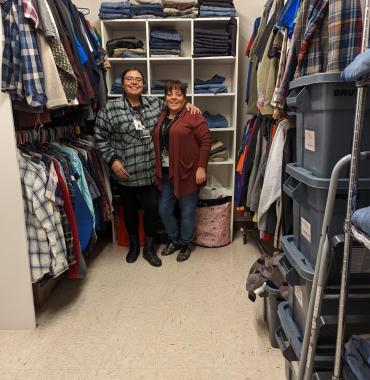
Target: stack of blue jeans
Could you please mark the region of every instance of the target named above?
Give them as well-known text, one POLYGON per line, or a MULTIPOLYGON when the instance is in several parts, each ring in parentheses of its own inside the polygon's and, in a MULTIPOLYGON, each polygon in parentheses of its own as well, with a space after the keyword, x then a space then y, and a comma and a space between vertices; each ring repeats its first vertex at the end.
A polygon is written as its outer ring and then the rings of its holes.
MULTIPOLYGON (((156 80, 152 82, 151 89, 151 93, 154 94, 161 94, 161 95, 165 93, 166 86, 170 79, 162 79, 160 80, 156 80)), ((187 87, 188 87, 188 84, 186 83, 182 83, 187 87)))
POLYGON ((226 56, 230 55, 230 37, 228 31, 216 30, 208 30, 200 28, 195 28, 194 39, 194 50, 193 54, 195 57, 208 56, 226 56))
POLYGON ((206 110, 203 114, 203 115, 207 122, 209 129, 226 128, 230 127, 229 126, 227 119, 223 115, 219 114, 212 114, 207 111, 206 110))
POLYGON ((150 48, 151 56, 159 55, 160 56, 180 56, 181 52, 181 43, 183 39, 177 31, 173 29, 171 30, 158 29, 156 30, 152 30, 150 36, 150 48))
POLYGON ((194 93, 197 94, 209 94, 226 93, 229 91, 228 90, 224 83, 225 79, 225 78, 217 74, 216 73, 213 77, 207 80, 196 79, 194 83, 194 93))
POLYGON ((196 57, 219 56, 236 56, 236 44, 237 20, 233 17, 231 17, 227 24, 225 29, 205 29, 196 27, 194 33, 194 43, 193 56, 196 57))
POLYGON ((124 1, 116 2, 102 2, 101 5, 99 13, 99 18, 103 20, 118 19, 126 19, 130 18, 130 4, 128 0, 124 1))
POLYGON ((234 17, 236 14, 236 10, 233 3, 233 0, 200 0, 199 17, 234 17))
POLYGON ((131 18, 164 18, 163 5, 160 3, 153 3, 150 1, 146 2, 141 0, 139 4, 136 0, 131 0, 131 18))

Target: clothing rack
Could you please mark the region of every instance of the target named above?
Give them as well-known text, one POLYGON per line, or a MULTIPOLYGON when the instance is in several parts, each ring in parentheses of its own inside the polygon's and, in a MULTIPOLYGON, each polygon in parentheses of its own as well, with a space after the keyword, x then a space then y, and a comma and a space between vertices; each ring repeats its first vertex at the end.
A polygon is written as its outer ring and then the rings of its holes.
MULTIPOLYGON (((352 153, 339 160, 335 166, 332 173, 321 234, 320 244, 317 257, 317 262, 313 279, 310 300, 307 314, 306 325, 299 364, 298 380, 308 380, 312 378, 316 349, 320 328, 320 316, 331 259, 327 234, 332 221, 334 205, 340 172, 350 161, 350 172, 345 225, 345 234, 339 303, 338 322, 334 371, 332 379, 337 380, 342 379, 342 366, 346 321, 346 308, 349 291, 349 278, 351 265, 352 243, 352 238, 356 237, 360 242, 359 235, 355 234, 352 224, 352 215, 356 208, 359 164, 361 159, 370 159, 370 152, 360 152, 362 131, 364 126, 365 106, 368 82, 360 79, 357 83, 358 88, 352 148, 352 153)), ((363 26, 362 53, 368 48, 369 29, 370 23, 369 19, 370 1, 366 0, 363 26)))
POLYGON ((50 142, 54 142, 59 141, 62 139, 74 137, 80 133, 76 133, 76 129, 79 129, 79 127, 75 125, 63 126, 45 127, 44 128, 42 124, 31 129, 19 129, 15 131, 17 146, 25 144, 29 144, 50 142))
MULTIPOLYGON (((359 167, 361 152, 361 142, 364 125, 365 109, 365 105, 367 94, 369 84, 370 86, 369 78, 356 82, 358 87, 355 119, 353 137, 348 194, 345 227, 345 235, 341 282, 339 304, 338 321, 338 325, 335 360, 333 380, 337 380, 341 379, 342 369, 342 357, 345 334, 346 320, 346 311, 349 287, 349 280, 352 252, 352 240, 355 234, 366 248, 370 247, 366 242, 366 239, 362 239, 364 234, 358 232, 352 224, 352 216, 356 208, 359 167)), ((366 0, 364 11, 363 31, 362 42, 362 53, 369 48, 370 26, 370 1, 366 0)))

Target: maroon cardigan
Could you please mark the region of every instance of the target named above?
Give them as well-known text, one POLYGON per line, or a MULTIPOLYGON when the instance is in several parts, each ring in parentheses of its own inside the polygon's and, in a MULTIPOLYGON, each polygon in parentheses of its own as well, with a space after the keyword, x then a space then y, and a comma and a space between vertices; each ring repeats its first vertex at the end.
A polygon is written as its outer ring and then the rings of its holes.
MULTIPOLYGON (((192 114, 184 108, 177 119, 171 126, 169 132, 169 177, 173 183, 175 196, 178 198, 196 191, 202 186, 196 185, 196 172, 198 167, 207 168, 208 159, 212 141, 210 132, 205 118, 199 114, 192 114)), ((155 150, 155 171, 157 188, 162 191, 162 170, 160 144, 160 139, 161 127, 166 116, 166 111, 163 111, 160 115, 156 126, 153 132, 153 139, 155 150)))

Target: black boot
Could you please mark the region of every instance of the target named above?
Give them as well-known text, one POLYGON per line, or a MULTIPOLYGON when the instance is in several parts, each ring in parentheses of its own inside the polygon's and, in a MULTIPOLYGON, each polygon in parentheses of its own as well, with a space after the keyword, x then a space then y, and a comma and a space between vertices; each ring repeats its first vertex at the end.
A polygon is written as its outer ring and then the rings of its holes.
POLYGON ((145 243, 143 251, 143 256, 152 266, 159 267, 163 264, 162 263, 155 251, 154 243, 155 241, 154 237, 147 237, 146 235, 145 239, 145 243))
POLYGON ((129 250, 126 257, 126 261, 129 263, 134 263, 137 259, 140 253, 140 246, 139 239, 138 235, 129 235, 130 244, 129 246, 129 250))

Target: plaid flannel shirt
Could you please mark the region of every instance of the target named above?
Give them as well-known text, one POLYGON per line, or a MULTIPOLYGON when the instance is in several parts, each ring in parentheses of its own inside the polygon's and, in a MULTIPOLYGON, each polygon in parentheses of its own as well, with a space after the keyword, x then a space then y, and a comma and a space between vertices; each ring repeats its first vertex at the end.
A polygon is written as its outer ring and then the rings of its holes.
POLYGON ((47 274, 56 277, 68 269, 68 263, 66 257, 67 251, 61 221, 61 217, 59 211, 54 203, 45 197, 45 193, 47 182, 47 177, 45 165, 41 162, 36 164, 22 156, 19 158, 20 179, 21 178, 28 245, 30 260, 31 274, 32 282, 36 282, 41 279, 47 274))
MULTIPOLYGON (((298 76, 301 69, 303 70, 309 66, 315 66, 320 63, 316 61, 315 56, 322 54, 320 47, 313 52, 313 61, 308 60, 308 53, 310 49, 310 43, 312 47, 312 39, 315 34, 316 33, 318 39, 320 34, 315 32, 319 30, 322 23, 328 10, 329 0, 314 0, 309 2, 309 5, 307 15, 308 16, 305 30, 303 32, 303 37, 301 46, 300 51, 298 57, 298 61, 296 75, 298 76)), ((317 68, 317 72, 319 72, 321 68, 317 68)))
POLYGON ((327 71, 330 72, 339 72, 343 71, 345 67, 351 63, 356 56, 361 52, 362 38, 362 15, 360 2, 356 0, 329 0, 329 51, 327 71))
POLYGON ((144 186, 152 184, 155 178, 154 170, 155 160, 154 147, 151 135, 164 104, 162 100, 156 97, 142 97, 142 106, 140 112, 141 119, 146 129, 150 131, 150 138, 141 138, 141 133, 135 129, 131 108, 126 98, 110 101, 99 112, 96 119, 95 130, 95 146, 110 169, 114 160, 118 159, 129 174, 128 180, 122 180, 113 174, 114 179, 121 184, 128 186, 144 186))
MULTIPOLYGON (((44 75, 36 38, 36 31, 30 21, 34 22, 34 10, 26 15, 31 18, 26 19, 23 10, 23 0, 0 0, 1 6, 3 23, 4 41, 2 72, 2 91, 10 94, 12 100, 21 102, 25 99, 29 106, 36 108, 42 108, 47 102, 47 98, 45 91, 44 75)), ((26 9, 33 9, 29 5, 30 0, 24 0, 26 9)))

